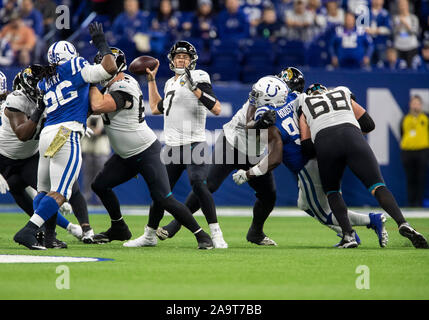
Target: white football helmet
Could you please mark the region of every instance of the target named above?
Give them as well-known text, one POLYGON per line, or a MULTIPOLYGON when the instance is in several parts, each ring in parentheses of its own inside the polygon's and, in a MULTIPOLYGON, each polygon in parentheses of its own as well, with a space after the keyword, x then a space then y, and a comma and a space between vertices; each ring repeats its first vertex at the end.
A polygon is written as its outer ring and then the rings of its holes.
POLYGON ((73 44, 67 41, 62 40, 56 42, 51 45, 48 51, 47 55, 49 64, 56 64, 60 65, 74 58, 79 56, 76 49, 73 44))
POLYGON ((6 93, 7 91, 7 79, 3 72, 0 71, 0 95, 2 95, 6 93))
POLYGON ((290 90, 284 81, 274 76, 265 76, 257 81, 252 87, 252 91, 249 95, 249 98, 256 106, 269 105, 279 106, 285 103, 290 90))

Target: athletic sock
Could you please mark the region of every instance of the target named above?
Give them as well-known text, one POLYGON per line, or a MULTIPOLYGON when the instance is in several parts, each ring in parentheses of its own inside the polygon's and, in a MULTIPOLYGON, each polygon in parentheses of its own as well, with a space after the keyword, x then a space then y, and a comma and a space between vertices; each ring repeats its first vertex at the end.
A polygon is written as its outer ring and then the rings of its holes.
POLYGON ((153 201, 151 204, 149 212, 148 223, 147 225, 154 229, 158 229, 159 224, 162 219, 164 215, 164 208, 161 203, 162 202, 157 201, 153 201))
POLYGON ((341 233, 346 234, 351 234, 352 230, 351 224, 347 214, 347 207, 342 197, 341 193, 337 192, 335 192, 328 195, 328 201, 331 209, 337 221, 343 232, 341 233))
POLYGON ((44 192, 42 192, 38 194, 34 197, 33 202, 33 211, 35 211, 38 207, 40 203, 40 201, 48 194, 44 192))
POLYGON ((252 228, 256 231, 262 233, 264 224, 273 209, 274 203, 271 204, 272 200, 268 205, 268 201, 262 201, 258 198, 255 202, 253 209, 253 211, 252 228))
POLYGON ((85 199, 79 189, 76 190, 78 191, 73 192, 70 198, 69 202, 72 207, 74 215, 75 215, 80 225, 87 224, 89 225, 89 221, 87 204, 85 199))
POLYGON ((124 220, 123 221, 123 217, 120 217, 122 218, 116 220, 112 219, 111 220, 111 226, 114 227, 122 227, 126 226, 126 224, 124 220))
POLYGON ((38 206, 30 220, 31 221, 40 227, 45 222, 51 217, 55 214, 56 214, 59 209, 59 207, 56 201, 56 200, 49 196, 45 195, 40 201, 38 206))
POLYGON ((58 213, 56 213, 48 219, 45 223, 45 238, 51 238, 49 239, 55 238, 56 235, 55 230, 57 222, 57 217, 58 213))
MULTIPOLYGON (((348 210, 348 215, 350 222, 351 226, 366 226, 370 224, 370 219, 368 214, 364 214, 353 212, 355 211, 348 210)), ((338 226, 340 225, 335 217, 331 212, 328 216, 331 220, 333 225, 338 226)))
POLYGON ((377 188, 375 192, 375 196, 381 207, 394 219, 398 226, 399 226, 406 221, 395 199, 390 191, 384 186, 381 186, 377 188))
POLYGON ((70 222, 63 216, 58 212, 57 211, 56 224, 59 226, 64 229, 67 229, 67 225, 68 226, 70 222))
POLYGON ((193 214, 200 209, 200 203, 198 198, 194 192, 192 190, 187 197, 185 204, 187 206, 191 212, 193 214))
POLYGON ((122 216, 119 202, 115 194, 112 190, 113 189, 109 189, 105 190, 94 190, 101 201, 105 207, 109 215, 112 220, 119 220, 122 216))

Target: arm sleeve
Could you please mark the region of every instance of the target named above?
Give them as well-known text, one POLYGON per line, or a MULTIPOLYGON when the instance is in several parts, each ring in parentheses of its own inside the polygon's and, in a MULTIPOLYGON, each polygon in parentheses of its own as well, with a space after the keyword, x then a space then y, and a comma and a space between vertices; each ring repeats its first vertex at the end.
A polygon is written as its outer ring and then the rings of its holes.
POLYGON ((313 142, 312 141, 310 137, 309 139, 303 140, 301 141, 302 153, 309 159, 316 157, 316 153, 313 142))
POLYGON ((107 80, 113 77, 111 75, 105 70, 101 64, 97 64, 93 65, 89 64, 87 64, 82 68, 81 73, 81 75, 83 79, 86 83, 98 83, 104 80, 107 80))
POLYGON ((160 111, 158 112, 164 113, 164 105, 163 107, 164 100, 162 100, 164 99, 160 100, 157 106, 157 109, 160 111))
POLYGON ((375 124, 373 120, 370 115, 366 112, 358 119, 358 122, 361 128, 361 131, 364 133, 368 133, 374 130, 375 128, 375 124))
POLYGON ((122 91, 114 91, 110 93, 110 94, 115 102, 116 106, 116 110, 127 109, 129 109, 133 107, 133 97, 129 93, 122 91))

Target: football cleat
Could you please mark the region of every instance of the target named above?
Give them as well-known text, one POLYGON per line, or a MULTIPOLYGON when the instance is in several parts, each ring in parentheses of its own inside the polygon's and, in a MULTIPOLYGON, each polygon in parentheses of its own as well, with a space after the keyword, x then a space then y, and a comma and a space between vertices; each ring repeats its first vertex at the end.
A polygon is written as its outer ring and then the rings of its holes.
POLYGON ((128 240, 130 239, 132 235, 127 225, 125 224, 122 226, 117 226, 115 227, 113 226, 106 231, 101 233, 93 235, 93 239, 95 243, 105 243, 110 242, 114 240, 123 241, 128 240))
POLYGON ((68 233, 74 236, 75 237, 80 240, 82 239, 83 233, 82 229, 80 225, 76 225, 76 224, 69 223, 69 224, 66 229, 68 233))
POLYGON ((224 249, 228 248, 228 244, 225 241, 223 237, 222 233, 213 234, 211 238, 214 246, 214 248, 219 249, 224 249))
POLYGON ((156 231, 156 235, 159 239, 163 241, 164 240, 168 239, 169 237, 169 232, 165 229, 162 227, 158 227, 156 231))
POLYGON ((356 239, 356 232, 354 231, 350 234, 345 234, 340 242, 338 243, 337 248, 357 248, 359 244, 358 243, 356 239))
POLYGON ((277 246, 277 243, 273 240, 267 236, 263 232, 259 233, 254 231, 251 226, 248 232, 246 237, 247 241, 248 241, 255 244, 265 246, 277 246))
POLYGON ((399 226, 399 233, 410 240, 415 248, 421 248, 428 249, 429 247, 427 241, 422 234, 419 233, 414 229, 406 222, 399 226))
POLYGON ((385 223, 387 219, 386 219, 385 215, 380 213, 380 214, 371 213, 369 214, 370 220, 370 224, 366 227, 374 230, 379 240, 379 243, 380 247, 386 247, 386 246, 388 242, 388 234, 385 228, 385 223))
POLYGON ((145 231, 143 235, 133 240, 128 241, 123 244, 124 247, 141 247, 156 246, 158 240, 156 236, 156 231, 150 227, 146 226, 145 231))
POLYGON ((195 234, 198 244, 198 249, 208 250, 213 249, 214 245, 212 240, 208 234, 203 230, 202 229, 196 234, 195 234))
MULTIPOLYGON (((356 231, 354 231, 354 233, 355 239, 358 245, 362 244, 361 243, 361 241, 356 231)), ((343 238, 343 237, 342 233, 338 233, 337 235, 338 237, 343 238)), ((339 242, 338 243, 334 245, 334 247, 338 247, 340 245, 341 241, 339 242)))
POLYGON ((14 241, 26 247, 31 250, 46 250, 46 247, 40 244, 36 238, 35 234, 33 233, 31 229, 25 227, 16 233, 14 237, 14 241))
POLYGON ((45 246, 46 248, 59 249, 65 249, 68 247, 66 243, 60 240, 55 237, 51 238, 45 238, 45 246))
POLYGON ((87 244, 91 244, 94 243, 94 233, 93 229, 91 229, 83 233, 81 241, 82 239, 82 243, 83 242, 87 244))

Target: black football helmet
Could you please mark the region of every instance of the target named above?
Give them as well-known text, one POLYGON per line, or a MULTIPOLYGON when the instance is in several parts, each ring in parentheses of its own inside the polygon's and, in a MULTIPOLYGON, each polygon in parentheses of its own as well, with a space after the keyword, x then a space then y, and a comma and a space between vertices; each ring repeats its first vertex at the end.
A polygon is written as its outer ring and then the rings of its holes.
POLYGON ((283 80, 291 90, 292 91, 296 91, 300 93, 302 93, 304 90, 305 85, 305 81, 303 73, 298 69, 294 67, 288 67, 280 72, 277 76, 283 80))
POLYGON ((325 86, 324 86, 318 83, 314 83, 307 88, 306 93, 307 95, 320 94, 328 90, 327 89, 325 86))
POLYGON ((179 53, 184 53, 189 54, 191 61, 188 67, 189 70, 193 70, 195 69, 198 58, 197 52, 194 46, 190 43, 186 41, 177 41, 171 48, 167 56, 167 57, 169 61, 169 66, 171 70, 175 72, 180 74, 184 72, 184 70, 176 70, 176 69, 173 62, 174 56, 179 53))
MULTIPOLYGON (((127 70, 126 59, 124 52, 120 49, 115 47, 110 47, 116 63, 118 71, 118 73, 127 70)), ((99 64, 100 64, 103 58, 99 51, 94 58, 94 63, 99 64)))
POLYGON ((45 67, 40 65, 35 64, 26 68, 17 74, 13 82, 13 90, 19 89, 23 90, 26 95, 33 100, 36 101, 40 93, 37 87, 38 82, 45 77, 45 67))

